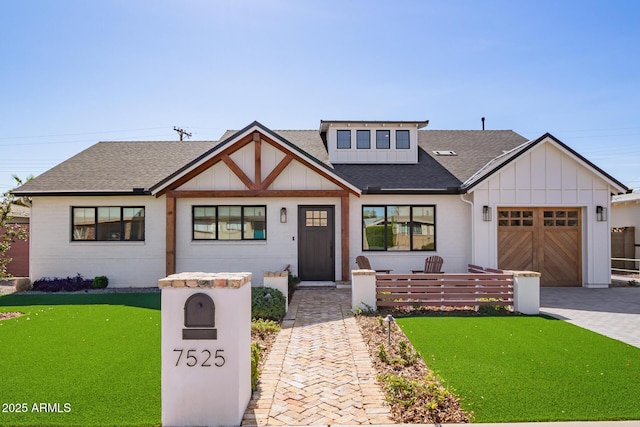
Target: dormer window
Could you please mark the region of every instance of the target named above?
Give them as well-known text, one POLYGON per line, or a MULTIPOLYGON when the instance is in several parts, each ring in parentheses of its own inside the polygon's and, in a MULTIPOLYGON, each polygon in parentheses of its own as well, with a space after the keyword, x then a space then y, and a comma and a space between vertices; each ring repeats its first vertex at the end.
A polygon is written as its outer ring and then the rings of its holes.
POLYGON ((407 130, 396 130, 396 149, 410 149, 410 138, 409 131, 407 130))
POLYGON ((369 149, 371 148, 370 139, 370 131, 368 130, 357 130, 356 134, 357 138, 356 145, 357 149, 369 149))
POLYGON ((323 121, 320 126, 320 135, 326 146, 329 156, 329 161, 333 164, 414 164, 418 162, 418 130, 428 125, 428 121, 323 121))
POLYGON ((351 147, 351 131, 349 130, 338 130, 337 133, 337 148, 340 149, 350 149, 351 147))
POLYGON ((379 149, 390 149, 390 131, 388 130, 377 130, 376 133, 376 148, 379 149))

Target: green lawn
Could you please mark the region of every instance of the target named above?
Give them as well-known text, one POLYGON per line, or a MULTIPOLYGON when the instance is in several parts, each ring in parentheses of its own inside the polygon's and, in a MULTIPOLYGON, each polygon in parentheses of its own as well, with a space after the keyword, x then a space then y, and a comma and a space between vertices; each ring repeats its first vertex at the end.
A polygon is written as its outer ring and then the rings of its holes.
POLYGON ((33 426, 91 426, 161 425, 160 312, 160 294, 137 294, 11 295, 0 297, 0 312, 20 311, 26 314, 18 318, 0 321, 0 426, 33 426))
POLYGON ((397 322, 428 365, 454 393, 461 397, 464 409, 475 412, 474 422, 497 422, 640 419, 640 349, 558 320, 534 316, 475 316, 463 317, 442 316, 428 317, 398 318, 397 322))

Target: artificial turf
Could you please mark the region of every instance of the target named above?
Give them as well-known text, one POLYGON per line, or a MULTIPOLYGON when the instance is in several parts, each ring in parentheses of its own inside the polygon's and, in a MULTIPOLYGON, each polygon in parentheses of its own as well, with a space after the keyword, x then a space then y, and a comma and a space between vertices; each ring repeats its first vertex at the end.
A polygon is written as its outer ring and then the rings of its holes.
POLYGON ((472 422, 575 421, 640 419, 640 349, 558 320, 540 316, 400 317, 397 322, 427 364, 454 393, 461 397, 463 407, 475 414, 472 422))
POLYGON ((132 294, 12 295, 0 297, 0 312, 24 312, 22 317, 0 321, 0 426, 138 426, 161 425, 161 413, 160 336, 161 332, 160 293, 132 294))

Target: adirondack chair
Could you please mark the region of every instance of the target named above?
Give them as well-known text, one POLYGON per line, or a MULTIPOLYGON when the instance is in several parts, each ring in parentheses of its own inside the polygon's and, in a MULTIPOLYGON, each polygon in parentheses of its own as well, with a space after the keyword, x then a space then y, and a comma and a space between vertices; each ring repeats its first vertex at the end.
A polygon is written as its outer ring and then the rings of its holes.
POLYGON ((361 255, 356 257, 356 263, 360 269, 373 270, 377 273, 383 273, 388 274, 392 271, 390 270, 375 270, 371 267, 370 262, 367 257, 361 255))
POLYGON ((443 273, 441 270, 443 263, 443 258, 437 255, 433 255, 426 258, 424 268, 423 270, 412 270, 412 273, 443 273))

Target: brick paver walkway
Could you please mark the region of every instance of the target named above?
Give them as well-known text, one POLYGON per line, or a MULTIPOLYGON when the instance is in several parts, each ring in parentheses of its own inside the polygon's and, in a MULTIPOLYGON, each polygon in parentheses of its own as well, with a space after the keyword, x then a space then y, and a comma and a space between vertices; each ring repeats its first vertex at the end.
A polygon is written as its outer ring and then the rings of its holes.
POLYGON ((383 394, 375 379, 375 372, 367 349, 355 320, 350 311, 350 290, 338 289, 301 289, 295 293, 280 332, 266 360, 260 379, 258 389, 253 395, 241 425, 273 426, 277 425, 392 424, 388 407, 384 402, 383 394))

